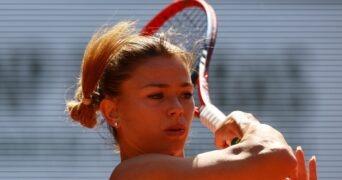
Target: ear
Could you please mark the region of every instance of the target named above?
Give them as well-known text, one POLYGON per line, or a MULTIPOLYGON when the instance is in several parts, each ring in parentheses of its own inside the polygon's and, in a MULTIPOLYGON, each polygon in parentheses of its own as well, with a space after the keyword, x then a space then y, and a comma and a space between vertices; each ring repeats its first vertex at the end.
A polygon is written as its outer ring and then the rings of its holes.
POLYGON ((117 104, 117 100, 115 99, 110 99, 106 98, 102 100, 100 104, 100 110, 102 114, 107 122, 107 123, 113 127, 117 127, 118 121, 117 104))

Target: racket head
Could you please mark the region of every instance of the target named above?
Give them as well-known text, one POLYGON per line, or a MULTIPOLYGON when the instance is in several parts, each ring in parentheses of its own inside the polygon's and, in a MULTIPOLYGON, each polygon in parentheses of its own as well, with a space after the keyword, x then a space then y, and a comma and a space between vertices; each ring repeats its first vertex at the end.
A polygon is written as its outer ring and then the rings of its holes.
POLYGON ((197 85, 198 101, 195 113, 195 117, 199 117, 199 110, 207 104, 211 104, 208 89, 208 70, 216 39, 217 29, 217 25, 216 14, 212 7, 203 0, 178 0, 170 4, 156 15, 141 31, 142 36, 143 35, 149 36, 161 32, 173 31, 171 34, 176 34, 175 36, 169 37, 171 43, 184 48, 188 51, 194 53, 194 63, 192 68, 191 77, 193 84, 197 85))

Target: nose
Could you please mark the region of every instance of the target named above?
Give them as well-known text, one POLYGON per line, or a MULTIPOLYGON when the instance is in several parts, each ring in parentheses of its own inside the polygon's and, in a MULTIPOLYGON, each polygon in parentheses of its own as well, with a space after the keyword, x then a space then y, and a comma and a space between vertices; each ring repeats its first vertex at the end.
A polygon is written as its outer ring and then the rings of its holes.
POLYGON ((172 98, 170 101, 170 105, 168 111, 168 115, 174 117, 172 116, 178 117, 182 115, 183 115, 184 111, 183 106, 179 99, 177 98, 172 98))

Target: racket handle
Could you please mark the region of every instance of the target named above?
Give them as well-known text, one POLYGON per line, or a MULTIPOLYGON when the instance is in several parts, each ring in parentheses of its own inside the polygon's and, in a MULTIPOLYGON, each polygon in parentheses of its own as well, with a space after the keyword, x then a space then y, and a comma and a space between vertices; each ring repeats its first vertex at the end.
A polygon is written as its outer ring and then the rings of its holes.
POLYGON ((209 105, 206 105, 200 109, 199 117, 201 121, 211 132, 215 133, 217 129, 218 129, 224 124, 226 115, 220 111, 217 107, 211 104, 207 104, 209 105))

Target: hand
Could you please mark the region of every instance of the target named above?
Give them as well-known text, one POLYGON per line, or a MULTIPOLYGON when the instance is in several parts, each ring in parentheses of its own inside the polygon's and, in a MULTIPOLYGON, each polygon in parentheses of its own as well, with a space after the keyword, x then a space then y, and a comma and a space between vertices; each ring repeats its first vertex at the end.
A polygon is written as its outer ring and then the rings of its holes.
POLYGON ((226 148, 227 147, 231 145, 230 142, 235 138, 237 138, 242 139, 242 138, 246 133, 250 127, 260 124, 258 120, 251 114, 240 111, 233 111, 233 112, 229 114, 226 118, 226 120, 223 126, 218 129, 215 133, 215 145, 220 149, 226 148))
POLYGON ((292 180, 317 180, 317 179, 316 160, 314 155, 309 161, 308 173, 307 170, 304 155, 304 153, 301 147, 299 146, 298 145, 296 152, 297 166, 295 170, 293 172, 289 179, 292 180))

